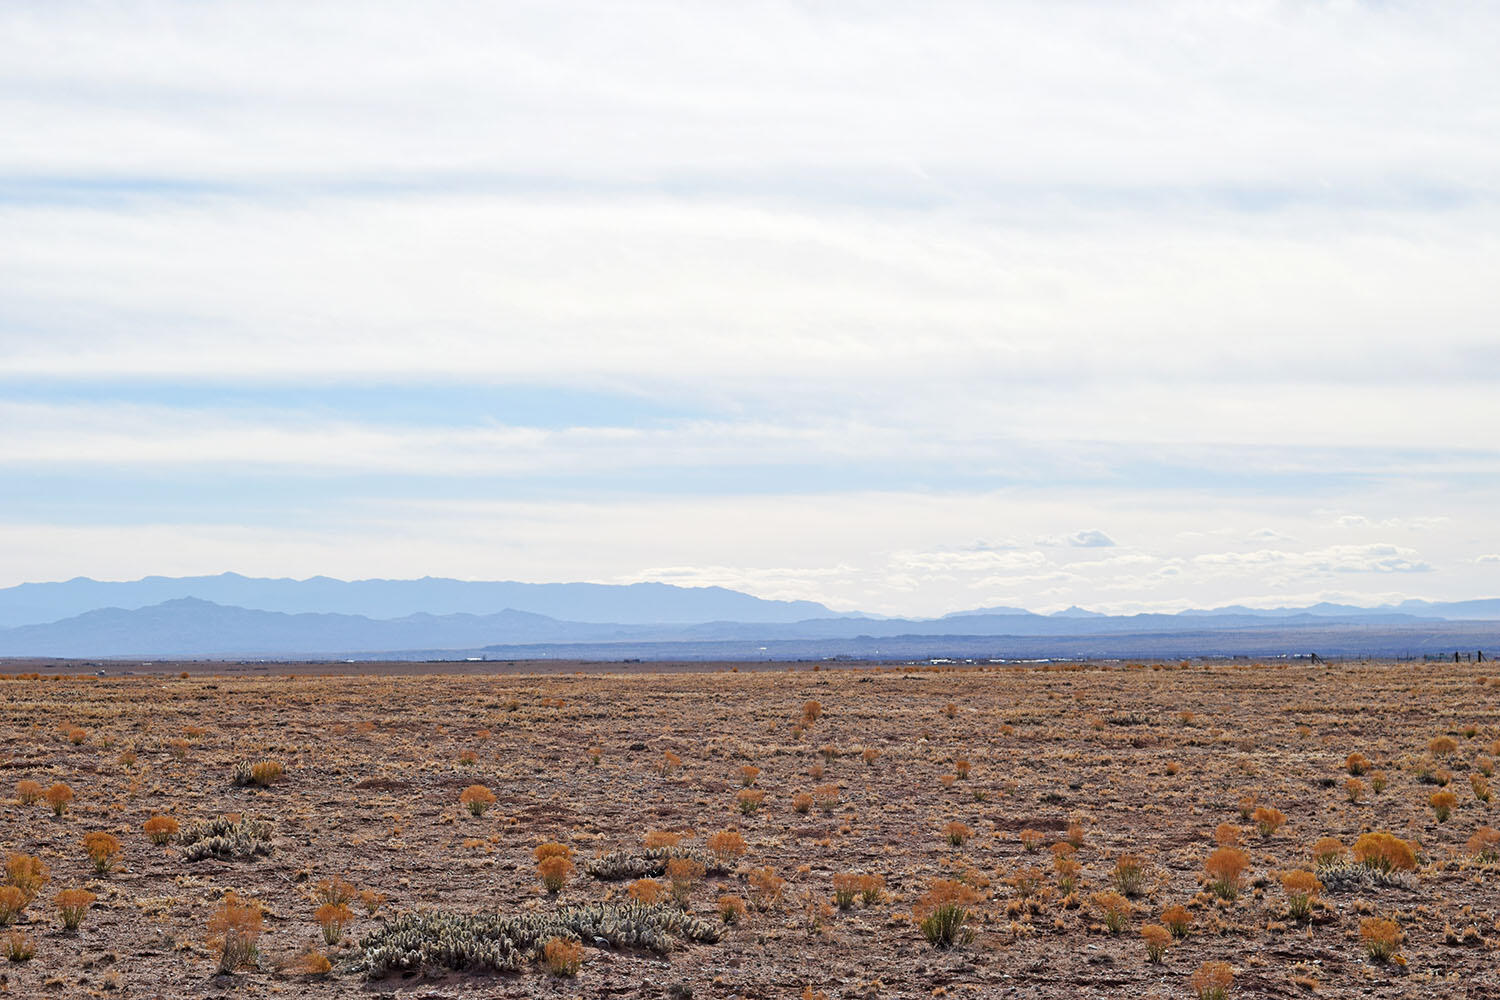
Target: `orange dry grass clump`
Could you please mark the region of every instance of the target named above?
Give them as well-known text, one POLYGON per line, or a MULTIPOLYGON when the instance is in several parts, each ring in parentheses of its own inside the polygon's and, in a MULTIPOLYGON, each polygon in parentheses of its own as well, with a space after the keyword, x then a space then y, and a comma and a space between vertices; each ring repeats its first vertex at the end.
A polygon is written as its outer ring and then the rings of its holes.
POLYGON ((1372 918, 1363 918, 1360 923, 1360 936, 1367 953, 1374 961, 1383 962, 1391 960, 1395 956, 1401 938, 1399 926, 1391 920, 1372 918))
POLYGON ((7 856, 5 884, 20 891, 23 901, 21 906, 27 905, 35 898, 50 879, 50 870, 38 857, 22 854, 11 854, 7 856))
POLYGON ((962 846, 972 835, 972 830, 966 825, 960 822, 955 821, 947 824, 944 828, 944 834, 950 845, 957 847, 962 846))
POLYGON ((1315 863, 1322 865, 1330 864, 1343 856, 1346 850, 1343 844, 1338 839, 1330 837, 1323 837, 1316 842, 1311 850, 1315 863))
POLYGON ((1215 830, 1214 839, 1216 844, 1221 847, 1236 847, 1240 845, 1241 839, 1241 830, 1237 825, 1225 822, 1218 825, 1215 830))
POLYGON ((563 855, 550 855, 541 859, 537 866, 538 874, 547 892, 551 894, 556 894, 565 886, 574 869, 574 864, 569 858, 563 855))
POLYGON ((1148 961, 1156 963, 1161 961, 1166 949, 1172 942, 1172 935, 1166 928, 1156 924, 1146 924, 1141 929, 1141 935, 1146 947, 1148 961))
POLYGON ((69 803, 74 799, 74 793, 66 783, 58 782, 53 785, 46 791, 45 796, 55 815, 62 816, 65 812, 69 803))
POLYGON ((759 810, 763 804, 766 792, 757 788, 742 788, 736 795, 736 806, 741 813, 748 816, 759 810))
POLYGON ((349 907, 342 903, 324 903, 315 912, 314 916, 321 929, 326 943, 332 945, 338 942, 342 936, 345 926, 353 920, 353 914, 349 907))
POLYGON ((59 892, 53 897, 65 930, 75 930, 79 927, 88 908, 97 899, 94 894, 82 889, 67 889, 59 892))
POLYGON ((1482 861, 1489 862, 1500 861, 1500 832, 1488 826, 1482 826, 1467 839, 1466 846, 1468 852, 1474 855, 1482 861))
POLYGON ((739 769, 742 786, 747 788, 753 786, 756 782, 761 772, 759 768, 752 765, 744 765, 739 769))
POLYGON ((1432 794, 1429 799, 1429 804, 1433 809, 1438 822, 1446 822, 1453 808, 1457 803, 1457 799, 1454 793, 1445 790, 1432 794))
POLYGON ((1234 976, 1232 967, 1227 963, 1220 961, 1209 961, 1200 965, 1193 975, 1190 981, 1191 986, 1199 1000, 1225 1000, 1233 986, 1234 976))
POLYGON ((720 864, 726 866, 741 857, 746 852, 747 846, 743 836, 736 831, 727 830, 717 832, 709 837, 706 846, 720 864))
POLYGON ((218 971, 227 973, 251 962, 256 955, 258 938, 262 928, 262 910, 257 902, 244 900, 229 891, 220 907, 210 918, 208 930, 219 953, 218 971))
POLYGON ((1271 837, 1285 822, 1285 815, 1279 810, 1274 808, 1261 806, 1255 809, 1252 816, 1258 830, 1262 837, 1271 837))
POLYGON ((560 937, 554 937, 545 944, 543 952, 544 962, 549 972, 559 977, 571 977, 577 975, 583 959, 583 947, 580 942, 560 937))
POLYGON ((460 794, 460 802, 467 807, 471 814, 475 816, 480 816, 496 802, 496 796, 486 786, 476 784, 466 787, 460 794))
POLYGON ((780 900, 785 883, 784 879, 776 875, 770 867, 752 871, 748 878, 751 888, 751 900, 758 910, 766 910, 776 905, 780 900))
POLYGON ((97 831, 86 834, 82 840, 82 844, 97 873, 106 874, 113 866, 114 861, 121 849, 120 841, 110 833, 97 831))
POLYGON ((143 830, 153 843, 159 845, 167 844, 179 831, 179 825, 177 821, 170 817, 159 815, 154 815, 143 824, 143 830))
POLYGON ((913 904, 913 915, 929 942, 940 948, 968 942, 972 937, 972 932, 965 926, 969 907, 979 901, 979 894, 966 883, 948 879, 935 879, 930 884, 929 890, 913 904))
POLYGON ((654 849, 675 847, 681 842, 681 835, 677 833, 668 831, 648 831, 643 838, 644 847, 649 850, 654 849))
POLYGON ((1211 853, 1204 863, 1204 869, 1212 877, 1211 886, 1215 894, 1226 900, 1233 900, 1238 894, 1241 877, 1249 862, 1247 855, 1240 849, 1228 847, 1220 847, 1211 853))
POLYGON ((1418 867, 1414 845, 1387 832, 1378 831, 1361 835, 1354 844, 1353 853, 1355 861, 1387 873, 1395 871, 1414 871, 1418 867))
POLYGON ((1323 885, 1313 873, 1305 871, 1291 871, 1282 875, 1281 881, 1291 915, 1297 919, 1304 919, 1311 914, 1312 902, 1323 889, 1323 885))
POLYGON ((633 901, 648 905, 657 902, 660 898, 664 890, 662 884, 653 879, 642 878, 631 882, 627 889, 627 893, 633 901))
POLYGON ((534 848, 534 859, 539 863, 553 857, 561 857, 570 860, 574 852, 570 846, 554 842, 546 842, 534 848))
POLYGON ((1191 912, 1179 904, 1173 904, 1163 910, 1161 917, 1162 922, 1168 929, 1174 938, 1185 938, 1190 930, 1194 919, 1191 912))
POLYGON ((694 886, 705 873, 704 865, 689 858, 672 858, 667 862, 665 873, 669 883, 670 891, 675 901, 681 905, 686 906, 694 886))
POLYGON ((741 897, 734 895, 721 895, 717 902, 717 909, 723 922, 727 924, 734 924, 744 917, 747 911, 745 902, 741 897))
POLYGON ((20 780, 16 786, 16 797, 22 805, 33 805, 44 797, 44 790, 40 784, 32 780, 20 780))
POLYGON ((1354 776, 1358 776, 1363 774, 1370 768, 1370 760, 1361 753, 1356 752, 1350 754, 1346 759, 1346 767, 1349 773, 1354 776))

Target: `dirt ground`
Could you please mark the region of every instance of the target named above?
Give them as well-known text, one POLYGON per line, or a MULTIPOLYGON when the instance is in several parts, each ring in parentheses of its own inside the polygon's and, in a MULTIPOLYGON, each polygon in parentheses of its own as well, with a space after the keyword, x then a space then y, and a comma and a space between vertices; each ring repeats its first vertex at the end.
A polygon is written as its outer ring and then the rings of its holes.
POLYGON ((1375 664, 814 669, 807 664, 753 671, 698 664, 694 670, 520 674, 481 664, 462 674, 260 669, 153 666, 157 674, 0 679, 0 853, 39 857, 51 877, 10 928, 35 946, 29 961, 0 961, 10 996, 242 997, 487 996, 766 998, 1003 997, 1193 997, 1192 973, 1209 960, 1234 967, 1233 996, 1500 997, 1500 866, 1471 855, 1469 838, 1496 818, 1471 784, 1500 747, 1500 685, 1484 678, 1488 665, 1375 664), (727 875, 706 875, 691 890, 688 909, 716 922, 722 894, 751 898, 750 871, 769 867, 786 883, 779 900, 734 922, 719 942, 686 944, 666 955, 588 946, 577 978, 560 978, 533 962, 522 973, 368 977, 343 970, 360 956, 359 941, 403 909, 522 912, 625 897, 626 882, 603 882, 583 872, 587 859, 667 830, 695 847, 719 830, 738 830, 748 847, 727 875), (1418 844, 1419 870, 1403 882, 1323 889, 1309 920, 1291 917, 1280 874, 1313 867, 1313 842, 1379 830, 1418 844), (272 853, 249 860, 186 860, 182 844, 153 845, 141 826, 158 813, 187 823, 237 813, 273 824, 272 853), (968 916, 974 939, 947 950, 929 945, 911 913, 937 878, 961 880, 979 897, 968 916), (210 919, 229 890, 264 908, 256 964, 222 975, 210 919), (356 902, 353 923, 328 947, 314 918, 313 886, 335 875, 386 897, 373 917, 356 902), (1249 863, 1238 898, 1224 902, 1205 889, 1204 866, 1221 824, 1232 824, 1249 863), (1144 881, 1116 933, 1104 926, 1104 901, 1122 854, 1144 862, 1144 881), (1193 914, 1193 931, 1149 963, 1140 929, 1177 903, 1193 914), (549 840, 571 846, 578 867, 554 900, 540 885, 533 849, 549 840), (1080 876, 1071 898, 1059 891, 1049 848, 1078 823, 1080 876), (834 907, 832 877, 843 872, 883 876, 879 901, 834 907), (1402 935, 1396 960, 1374 961, 1362 945, 1361 920, 1393 919, 1402 935), (14 788, 21 781, 68 784, 74 796, 60 817, 44 801, 22 805, 14 788), (53 896, 80 887, 97 896, 77 932, 62 930, 53 896), (123 846, 106 874, 96 874, 81 839, 95 830, 113 834, 123 846), (280 761, 285 775, 265 788, 233 784, 239 762, 280 761), (1240 814, 1246 797, 1286 818, 1268 837, 1240 814), (1440 823, 1430 802, 1439 771, 1451 772, 1452 816, 1440 823), (466 812, 458 797, 469 785, 485 785, 497 800, 481 817, 466 812), (1358 802, 1350 799, 1346 758, 1357 751, 1371 761, 1358 802), (834 784, 838 802, 795 812, 794 796, 834 784), (751 814, 737 808, 747 764, 765 801, 751 814), (1023 900, 1016 875, 1035 865, 1044 883, 1023 900), (299 972, 311 950, 332 963, 325 976, 299 972), (972 833, 958 846, 944 832, 955 821, 972 833), (1023 847, 1022 830, 1043 835, 1037 852, 1023 847))

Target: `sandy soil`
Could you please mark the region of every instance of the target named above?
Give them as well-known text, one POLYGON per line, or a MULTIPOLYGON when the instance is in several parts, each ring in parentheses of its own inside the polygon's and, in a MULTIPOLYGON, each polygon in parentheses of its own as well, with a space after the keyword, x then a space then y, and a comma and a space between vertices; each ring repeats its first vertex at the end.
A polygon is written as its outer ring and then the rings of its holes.
POLYGON ((1500 867, 1471 858, 1465 842, 1496 817, 1469 785, 1500 736, 1500 686, 1482 679, 1488 665, 1341 664, 1327 667, 1288 666, 814 670, 810 666, 661 673, 633 664, 627 673, 326 675, 314 669, 165 668, 157 676, 0 679, 0 850, 40 857, 52 877, 13 927, 35 945, 30 961, 0 963, 10 996, 257 997, 283 996, 892 997, 1191 997, 1190 976, 1206 960, 1232 964, 1237 996, 1500 997, 1500 867), (521 974, 367 978, 338 971, 357 956, 359 940, 400 909, 550 909, 531 851, 545 840, 571 845, 580 866, 558 897, 564 904, 622 898, 625 885, 587 877, 581 863, 606 849, 638 847, 648 831, 677 831, 692 845, 725 828, 741 831, 749 847, 734 873, 701 880, 688 908, 712 920, 721 894, 749 897, 748 871, 768 866, 787 881, 780 903, 732 925, 721 942, 686 945, 667 956, 589 948, 577 979, 559 979, 535 964, 521 974), (1328 835, 1348 845, 1371 829, 1419 842, 1422 865, 1409 884, 1324 892, 1310 922, 1290 918, 1279 873, 1312 867, 1311 844, 1328 835), (274 852, 248 861, 185 860, 180 844, 152 845, 141 825, 158 812, 184 822, 238 812, 274 823, 274 852), (971 943, 945 951, 930 946, 910 914, 935 877, 964 879, 977 891, 971 943), (264 906, 258 966, 219 976, 208 921, 228 889, 264 906), (387 897, 373 918, 362 907, 340 942, 328 948, 313 917, 312 887, 333 875, 387 897), (1249 863, 1242 893, 1230 904, 1205 891, 1203 865, 1221 823, 1236 825, 1249 863), (1144 859, 1147 874, 1122 931, 1109 933, 1096 903, 1125 852, 1144 859), (1074 820, 1082 824, 1081 883, 1073 900, 1060 898, 1048 849, 1074 820), (1194 931, 1149 964, 1139 929, 1176 903, 1194 914, 1194 931), (832 876, 848 871, 883 875, 883 900, 841 911, 832 905, 832 876), (1360 943, 1364 917, 1393 918, 1403 935, 1398 962, 1374 962, 1360 943), (70 887, 98 896, 77 932, 61 930, 52 897, 70 887), (1345 757, 1362 752, 1389 784, 1349 802, 1345 757), (19 804, 15 784, 69 784, 75 798, 59 818, 44 803, 19 804), (113 833, 124 845, 109 874, 96 874, 80 842, 92 830, 113 833), (286 776, 266 789, 233 785, 235 764, 264 758, 283 762, 286 776), (1438 823, 1420 773, 1451 770, 1454 813, 1438 823), (1237 807, 1244 796, 1285 813, 1285 826, 1263 837, 1237 807), (743 765, 757 766, 765 804, 749 816, 735 808, 743 765), (793 797, 833 783, 840 795, 832 811, 794 812, 793 797), (1043 897, 1023 904, 1011 877, 1033 864, 1045 872, 1043 897), (476 783, 492 789, 498 802, 480 818, 460 807, 460 790, 476 783), (319 978, 296 971, 299 954, 325 952, 335 971, 319 978), (1018 834, 1030 828, 1045 834, 1040 852, 1025 852, 1018 834), (960 847, 943 836, 951 821, 973 830, 960 847), (1429 741, 1447 734, 1457 748, 1434 758, 1429 741), (822 715, 802 729, 806 702, 819 702, 822 715), (682 765, 660 774, 668 750, 682 765))

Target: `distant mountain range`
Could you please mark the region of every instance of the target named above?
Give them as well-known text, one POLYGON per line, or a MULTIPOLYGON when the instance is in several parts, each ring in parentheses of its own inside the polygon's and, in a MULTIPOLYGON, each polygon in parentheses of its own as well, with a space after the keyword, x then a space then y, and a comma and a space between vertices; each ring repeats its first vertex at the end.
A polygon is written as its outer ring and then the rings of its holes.
POLYGON ((790 658, 831 655, 921 655, 921 650, 984 649, 994 656, 1061 655, 1182 655, 1183 649, 1278 649, 1314 652, 1318 638, 1380 655, 1412 649, 1431 653, 1456 644, 1500 647, 1500 599, 1442 603, 1411 601, 1373 609, 1324 603, 1302 608, 1258 609, 1236 606, 1162 614, 1112 616, 1075 607, 1045 616, 1015 607, 980 608, 926 620, 838 614, 815 602, 768 601, 724 588, 687 588, 661 584, 635 585, 484 583, 428 578, 407 581, 269 580, 228 575, 107 583, 83 579, 51 584, 29 584, 0 591, 0 657, 134 658, 508 656, 518 651, 588 649, 594 657, 699 656, 693 650, 790 658))
POLYGON ((706 621, 787 622, 818 617, 834 617, 836 613, 816 602, 768 600, 720 587, 683 587, 659 583, 628 584, 481 582, 429 577, 412 580, 377 579, 346 581, 320 576, 303 580, 258 578, 226 573, 214 576, 176 577, 153 576, 126 582, 98 581, 82 577, 62 582, 28 583, 0 590, 0 628, 46 623, 104 608, 138 609, 185 597, 262 611, 358 615, 379 620, 418 614, 490 614, 507 609, 585 622, 657 623, 694 623, 706 621))

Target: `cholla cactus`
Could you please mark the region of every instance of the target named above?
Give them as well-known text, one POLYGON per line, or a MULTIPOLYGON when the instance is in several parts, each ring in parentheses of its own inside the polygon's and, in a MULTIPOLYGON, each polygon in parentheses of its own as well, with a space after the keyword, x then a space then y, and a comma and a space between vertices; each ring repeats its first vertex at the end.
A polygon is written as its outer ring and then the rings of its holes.
POLYGON ((680 941, 717 942, 723 933, 720 926, 667 905, 630 903, 563 907, 552 912, 505 915, 497 913, 460 914, 442 911, 399 914, 360 942, 360 954, 351 969, 375 979, 391 972, 447 969, 484 972, 519 971, 527 962, 539 960, 548 941, 559 939, 589 943, 602 942, 611 947, 639 948, 662 954, 671 950, 680 941))
POLYGON ((190 824, 181 830, 180 841, 184 848, 183 855, 186 860, 195 861, 210 857, 225 860, 247 859, 269 854, 271 850, 272 827, 270 823, 244 818, 236 822, 223 815, 211 821, 190 824))
POLYGON ((668 862, 674 859, 688 859, 702 865, 706 873, 720 875, 730 871, 727 863, 709 852, 689 847, 672 846, 668 847, 649 847, 637 851, 619 850, 607 853, 589 861, 584 866, 585 873, 597 879, 611 881, 662 876, 666 871, 668 862))

